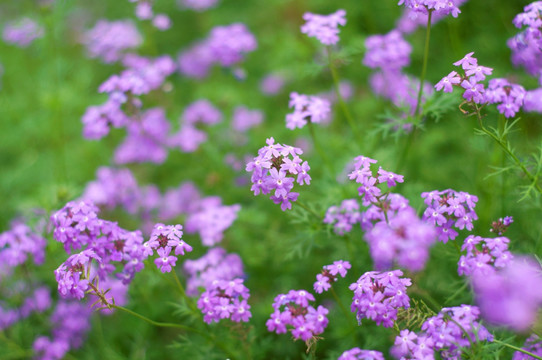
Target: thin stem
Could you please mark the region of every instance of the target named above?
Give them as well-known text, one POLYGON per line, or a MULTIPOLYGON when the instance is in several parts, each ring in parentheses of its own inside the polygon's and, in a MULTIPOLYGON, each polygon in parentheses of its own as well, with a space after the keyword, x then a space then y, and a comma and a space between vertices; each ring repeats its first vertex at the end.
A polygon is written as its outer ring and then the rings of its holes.
POLYGON ((519 159, 511 150, 508 146, 506 142, 499 138, 493 133, 486 128, 483 124, 482 118, 481 114, 480 109, 476 103, 473 104, 475 108, 477 117, 481 131, 492 138, 516 164, 523 172, 535 187, 538 192, 542 195, 542 189, 538 182, 538 176, 533 175, 525 166, 519 159))
POLYGON ((509 344, 505 342, 501 341, 497 339, 494 339, 493 341, 504 346, 523 353, 532 357, 536 359, 542 360, 542 357, 539 356, 533 353, 523 349, 509 344))
POLYGON ((330 289, 332 295, 346 317, 347 319, 352 317, 350 313, 348 312, 342 303, 340 299, 336 293, 333 287, 333 285, 330 289))
POLYGON ((418 116, 420 111, 421 105, 421 101, 423 93, 423 87, 425 79, 427 68, 428 59, 429 51, 430 36, 431 26, 432 10, 428 10, 428 17, 426 29, 426 35, 424 49, 424 55, 423 59, 422 70, 420 78, 420 82, 417 99, 417 103, 414 115, 418 116))
POLYGON ((332 76, 335 88, 336 95, 343 114, 352 130, 356 138, 359 143, 360 146, 362 142, 355 122, 340 92, 340 84, 338 74, 333 61, 331 53, 331 48, 328 46, 326 49, 330 71, 332 76))
POLYGON ((311 138, 312 138, 314 146, 322 159, 327 167, 330 174, 334 174, 333 168, 329 160, 316 138, 315 131, 312 123, 309 119, 308 124, 308 126, 311 138))
POLYGON ((459 295, 468 285, 468 283, 466 282, 457 290, 448 298, 446 300, 444 303, 444 305, 445 305, 449 303, 459 295))
POLYGON ((193 302, 191 298, 186 295, 186 292, 175 270, 172 271, 176 283, 179 290, 183 298, 185 298, 185 299, 192 311, 199 314, 199 312, 196 306, 193 302))

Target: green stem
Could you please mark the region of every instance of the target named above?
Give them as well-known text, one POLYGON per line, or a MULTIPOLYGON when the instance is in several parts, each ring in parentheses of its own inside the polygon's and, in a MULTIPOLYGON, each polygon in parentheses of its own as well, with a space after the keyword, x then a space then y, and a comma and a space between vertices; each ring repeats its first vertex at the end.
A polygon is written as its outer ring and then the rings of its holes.
POLYGON ((342 303, 340 299, 336 293, 333 287, 333 285, 330 289, 332 295, 346 317, 348 319, 352 318, 352 314, 348 312, 342 303))
POLYGON ((417 103, 414 115, 418 116, 420 111, 421 105, 421 101, 423 93, 423 86, 425 79, 427 68, 428 58, 429 52, 430 34, 431 26, 432 10, 428 10, 428 17, 426 29, 426 35, 424 49, 424 54, 423 61, 422 70, 420 78, 420 82, 417 99, 417 103))
POLYGON ((481 114, 480 109, 476 103, 473 104, 475 108, 477 117, 481 131, 492 138, 504 151, 515 163, 523 172, 535 187, 538 192, 542 195, 542 189, 538 183, 538 176, 533 175, 512 151, 509 147, 508 144, 486 128, 483 124, 482 118, 481 114))
POLYGON ((493 342, 500 344, 504 346, 523 353, 532 357, 536 359, 542 360, 542 357, 539 356, 521 348, 514 346, 502 341, 495 339, 494 338, 493 342))
POLYGON ((215 337, 206 332, 201 331, 197 329, 184 325, 180 324, 159 322, 153 320, 142 315, 127 308, 121 306, 110 304, 110 307, 116 309, 123 311, 129 314, 145 321, 155 326, 162 327, 166 327, 175 328, 198 334, 206 338, 218 346, 227 356, 231 358, 235 358, 235 355, 228 350, 224 345, 217 341, 215 337))
POLYGON ((311 138, 312 138, 314 146, 322 159, 327 167, 330 174, 334 174, 333 168, 329 160, 316 138, 315 131, 312 123, 309 119, 308 124, 308 126, 311 138))
POLYGON ((186 292, 175 270, 172 271, 175 281, 180 292, 182 296, 186 301, 193 312, 199 314, 199 310, 198 310, 196 305, 193 302, 191 298, 186 295, 186 292))
POLYGON ((465 282, 462 286, 451 295, 444 303, 444 305, 445 305, 449 303, 454 299, 468 286, 468 282, 465 282))
POLYGON ((331 53, 331 48, 328 46, 326 49, 330 71, 332 76, 335 88, 336 95, 343 114, 352 130, 356 138, 359 143, 360 146, 362 142, 355 122, 340 92, 340 84, 338 74, 333 61, 331 53))

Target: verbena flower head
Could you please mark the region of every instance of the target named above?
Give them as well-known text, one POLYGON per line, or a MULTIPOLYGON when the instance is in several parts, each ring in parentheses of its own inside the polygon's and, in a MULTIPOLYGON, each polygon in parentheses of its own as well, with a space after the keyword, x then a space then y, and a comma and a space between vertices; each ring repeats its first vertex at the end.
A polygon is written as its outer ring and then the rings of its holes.
POLYGON ((278 94, 284 86, 286 82, 286 78, 279 74, 268 74, 261 80, 260 85, 260 91, 265 95, 269 96, 278 94))
POLYGON ((182 225, 166 225, 159 223, 155 225, 150 238, 147 242, 143 244, 145 258, 153 255, 153 250, 157 251, 158 256, 155 260, 155 264, 163 273, 170 272, 175 265, 177 260, 177 255, 183 255, 187 252, 191 252, 193 248, 182 239, 183 232, 182 229, 182 225), (173 249, 176 256, 173 256, 171 253, 173 249))
POLYGON ((346 23, 346 11, 341 9, 334 13, 327 15, 319 15, 308 12, 303 15, 303 19, 307 22, 301 26, 301 32, 308 35, 310 37, 315 37, 324 45, 335 45, 339 40, 339 32, 338 25, 344 26, 346 23))
POLYGON ((476 273, 472 278, 475 296, 483 318, 489 322, 496 325, 505 326, 517 331, 525 331, 535 322, 538 311, 542 305, 542 271, 540 266, 535 260, 525 257, 516 257, 509 265, 498 271, 487 274, 476 273))
POLYGON ((390 351, 394 357, 404 359, 434 359, 434 352, 438 352, 443 359, 460 359, 462 350, 471 346, 471 340, 473 343, 486 340, 492 341, 493 337, 484 326, 477 321, 480 313, 477 307, 468 305, 462 305, 458 307, 444 308, 437 315, 429 318, 422 324, 420 333, 416 333, 408 330, 402 330, 396 338, 394 345, 390 351))
POLYGON ((27 318, 35 313, 42 313, 51 307, 52 301, 49 288, 45 286, 39 286, 35 288, 31 288, 25 284, 20 282, 14 284, 12 291, 6 293, 2 293, 2 303, 0 303, 0 331, 7 329, 16 323, 27 318), (18 306, 8 306, 12 302, 21 304, 18 306))
POLYGON ((335 281, 337 281, 339 275, 344 278, 351 267, 351 264, 347 261, 339 260, 332 263, 334 264, 324 266, 321 273, 317 275, 317 280, 314 284, 314 289, 316 293, 321 293, 328 290, 335 281))
MULTIPOLYGON (((415 31, 419 27, 423 27, 427 26, 428 18, 428 13, 425 9, 413 8, 405 6, 405 9, 401 17, 397 22, 396 28, 402 32, 402 33, 409 34, 415 31)), ((468 0, 448 0, 448 6, 438 10, 432 9, 431 24, 431 27, 447 16, 454 7, 458 9, 461 5, 468 0)), ((452 11, 452 17, 454 12, 452 11)))
POLYGON ((351 311, 356 313, 356 317, 359 323, 365 318, 375 321, 377 325, 381 325, 385 327, 392 327, 394 322, 397 318, 397 312, 399 308, 410 308, 410 300, 406 292, 406 288, 412 284, 409 278, 399 278, 404 274, 399 269, 381 273, 373 271, 366 273, 359 278, 356 283, 351 284, 348 288, 354 292, 353 300, 351 306, 351 311))
POLYGON ((460 12, 461 12, 457 6, 455 0, 399 0, 398 5, 403 5, 407 8, 415 12, 419 12, 426 15, 430 11, 434 11, 440 15, 446 15, 450 14, 454 17, 457 17, 460 12))
POLYGON ((92 58, 99 58, 106 63, 111 63, 120 60, 124 54, 126 50, 137 48, 142 44, 143 40, 141 36, 133 22, 129 20, 122 20, 109 22, 105 20, 99 20, 94 27, 83 34, 81 41, 87 48, 88 55, 92 58))
POLYGON ((260 110, 252 110, 247 108, 243 106, 237 106, 234 110, 232 121, 232 128, 239 132, 246 132, 251 128, 255 127, 259 125, 263 122, 264 117, 264 113, 260 110))
POLYGON ((310 184, 311 178, 308 174, 310 168, 307 162, 305 162, 298 156, 304 152, 299 148, 287 145, 282 145, 275 142, 273 138, 266 139, 267 145, 260 149, 256 157, 246 165, 246 171, 252 172, 251 180, 253 184, 251 188, 255 195, 261 194, 268 194, 274 191, 270 198, 276 204, 281 204, 281 209, 284 211, 291 208, 291 202, 296 201, 299 194, 292 191, 296 180, 299 185, 310 184))
POLYGON ((473 276, 474 275, 487 275, 493 273, 498 268, 502 268, 510 264, 514 256, 508 250, 509 239, 505 237, 489 238, 483 238, 479 236, 469 235, 465 240, 461 250, 466 251, 466 255, 461 256, 458 263, 458 271, 459 275, 473 276))
POLYGON ((513 218, 511 216, 507 216, 503 218, 500 218, 496 221, 492 222, 490 230, 490 232, 496 233, 499 236, 503 234, 513 222, 513 218))
POLYGON ((241 258, 236 254, 227 254, 224 248, 216 247, 208 250, 206 254, 200 258, 195 260, 186 260, 183 265, 183 269, 188 278, 186 291, 187 295, 192 296, 198 295, 198 288, 209 288, 213 282, 220 280, 224 280, 228 281, 237 278, 244 278, 243 264, 241 258))
POLYGON ((542 55, 539 50, 542 46, 542 23, 541 19, 542 9, 540 1, 536 1, 524 7, 524 11, 516 16, 513 21, 514 25, 518 28, 527 28, 512 38, 508 40, 507 44, 512 49, 512 61, 515 66, 523 66, 528 73, 534 76, 539 80, 539 84, 542 84, 542 55))
POLYGON ((216 280, 211 283, 201 295, 197 303, 197 305, 204 315, 204 321, 207 323, 218 322, 223 319, 227 318, 235 322, 248 322, 251 316, 250 306, 247 301, 250 296, 248 288, 245 287, 242 279, 237 278, 230 280, 216 280))
POLYGON ((33 20, 29 18, 22 18, 17 20, 6 23, 3 30, 3 40, 7 43, 11 44, 16 45, 23 48, 28 47, 35 39, 43 37, 44 33, 43 27, 33 20))
POLYGON ((412 51, 411 45, 404 39, 399 31, 394 30, 385 35, 373 35, 366 38, 365 42, 366 52, 362 62, 366 66, 373 69, 379 69, 388 71, 397 70, 409 65, 410 61, 410 55, 412 51))
POLYGON ((464 90, 463 94, 463 98, 468 102, 481 105, 486 104, 497 104, 497 110, 508 118, 513 117, 520 109, 523 106, 526 93, 525 89, 520 85, 514 84, 505 79, 500 78, 496 78, 489 80, 487 87, 480 82, 485 80, 487 76, 492 74, 493 69, 479 65, 477 59, 472 56, 474 53, 472 52, 467 54, 464 58, 454 63, 455 66, 461 66, 462 70, 462 74, 453 71, 441 80, 434 86, 437 91, 452 92, 454 87, 460 87, 464 90))
POLYGON ((386 360, 381 352, 373 350, 363 350, 356 347, 356 348, 351 349, 344 352, 339 356, 338 360, 386 360))
POLYGON ((222 205, 222 201, 220 197, 208 197, 199 201, 199 209, 194 211, 188 216, 185 224, 187 233, 199 233, 203 246, 213 246, 221 241, 224 235, 224 231, 228 229, 236 219, 241 206, 236 204, 230 206, 222 205))
POLYGON ((332 225, 335 233, 341 236, 351 231, 353 226, 354 225, 359 223, 361 219, 360 207, 357 199, 347 199, 342 201, 340 206, 331 206, 326 212, 323 222, 332 225))
MULTIPOLYGON (((523 346, 523 349, 532 353, 539 356, 542 356, 542 341, 537 335, 533 334, 527 338, 523 346)), ((533 360, 533 357, 522 352, 516 351, 513 356, 512 360, 533 360)))
POLYGON ((327 120, 330 115, 331 105, 329 101, 320 97, 300 94, 296 92, 291 92, 290 97, 289 107, 294 108, 294 112, 286 115, 286 127, 291 130, 304 127, 308 122, 315 123, 320 123, 327 120))
POLYGON ((438 239, 445 243, 449 240, 454 240, 458 234, 454 228, 461 230, 466 229, 470 231, 473 229, 473 221, 479 219, 475 211, 474 211, 478 198, 465 192, 457 192, 451 189, 440 191, 435 190, 430 192, 424 192, 421 195, 425 203, 428 207, 424 212, 423 219, 433 224, 437 227, 438 235, 438 239))
POLYGON ((328 323, 327 315, 329 311, 325 307, 321 305, 316 309, 308 303, 315 300, 313 295, 305 290, 291 290, 286 294, 279 294, 275 299, 273 305, 274 311, 266 323, 268 331, 280 334, 290 331, 295 340, 301 339, 306 342, 315 336, 323 333, 328 323))
POLYGON ((0 281, 6 275, 10 273, 12 269, 24 263, 32 256, 33 261, 36 265, 40 265, 44 262, 45 256, 46 239, 38 234, 27 225, 20 221, 14 221, 11 225, 10 230, 0 233, 0 281))

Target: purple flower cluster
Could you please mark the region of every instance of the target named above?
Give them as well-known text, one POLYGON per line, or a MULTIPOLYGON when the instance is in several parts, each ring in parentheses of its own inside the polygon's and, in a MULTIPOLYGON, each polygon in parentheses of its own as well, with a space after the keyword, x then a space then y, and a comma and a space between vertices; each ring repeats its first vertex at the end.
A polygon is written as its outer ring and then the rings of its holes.
POLYGON ((341 9, 334 13, 327 15, 321 15, 308 12, 303 15, 303 19, 307 22, 301 26, 301 32, 308 35, 310 37, 315 37, 324 45, 335 45, 339 40, 339 32, 338 25, 344 26, 346 23, 346 11, 341 9))
POLYGON ((512 23, 518 28, 526 27, 526 29, 509 40, 507 44, 512 49, 512 61, 514 65, 524 67, 528 73, 536 77, 542 86, 542 56, 540 52, 542 45, 542 23, 540 19, 542 12, 542 1, 536 1, 524 7, 524 11, 516 16, 512 23))
POLYGON ((13 268, 26 262, 31 255, 33 259, 33 262, 37 265, 41 265, 44 261, 45 255, 46 239, 33 231, 29 226, 22 222, 16 221, 11 224, 11 229, 0 234, 0 280, 4 277, 9 275, 13 268))
POLYGON ((338 360, 386 360, 381 352, 372 350, 363 350, 356 347, 356 348, 351 349, 344 352, 339 356, 338 360))
POLYGON ((227 281, 244 277, 243 264, 241 258, 236 254, 227 254, 223 248, 217 247, 209 249, 207 253, 199 259, 193 260, 187 259, 183 265, 183 269, 188 278, 186 292, 188 296, 197 296, 199 287, 206 288, 210 288, 213 282, 222 280, 227 281))
POLYGON ((194 211, 188 216, 185 224, 187 233, 199 233, 203 246, 213 246, 222 241, 224 235, 224 231, 228 229, 237 218, 237 214, 241 207, 240 205, 236 204, 228 206, 222 204, 221 197, 207 197, 198 202, 199 209, 194 211))
POLYGON ((60 301, 50 319, 53 324, 52 339, 45 336, 41 336, 35 339, 33 346, 35 353, 35 359, 40 360, 58 360, 63 359, 65 355, 70 349, 74 349, 81 346, 85 336, 90 328, 90 318, 92 311, 85 303, 60 301))
POLYGON ((503 234, 513 222, 513 218, 511 216, 507 216, 503 218, 499 218, 498 221, 494 221, 492 222, 490 232, 496 233, 499 236, 503 234))
POLYGON ((317 281, 314 284, 314 289, 316 293, 320 294, 324 292, 329 290, 334 282, 337 281, 339 275, 344 278, 351 267, 351 264, 347 261, 339 260, 332 263, 334 264, 324 266, 322 272, 316 276, 317 281))
MULTIPOLYGON (((413 114, 417 105, 417 96, 420 84, 419 80, 403 73, 401 69, 410 63, 410 54, 412 49, 409 43, 404 40, 401 33, 397 30, 393 30, 385 35, 373 35, 368 37, 365 41, 365 45, 367 49, 362 63, 371 68, 380 70, 371 76, 370 82, 374 92, 379 95, 390 100, 398 107, 407 109, 408 113, 413 114)), ((429 83, 425 82, 423 85, 422 100, 432 93, 433 89, 429 83)))
POLYGON ((378 177, 374 176, 370 168, 372 163, 373 165, 378 161, 361 155, 354 158, 354 169, 348 176, 350 180, 353 180, 361 185, 358 189, 359 195, 362 196, 362 205, 367 206, 378 202, 382 195, 382 190, 376 186, 379 184, 386 183, 389 188, 393 187, 400 183, 404 182, 404 177, 400 175, 385 170, 380 167, 378 171, 378 177))
POLYGON ((241 23, 235 23, 228 26, 218 26, 213 28, 207 38, 197 43, 187 50, 183 51, 178 57, 179 71, 186 76, 200 79, 206 77, 211 67, 215 64, 227 67, 234 65, 242 61, 247 53, 254 51, 257 47, 257 41, 253 34, 241 23))
POLYGON ((457 17, 460 12, 461 12, 456 5, 456 1, 452 0, 399 0, 398 5, 403 5, 407 8, 414 12, 418 12, 426 15, 429 11, 433 11, 437 14, 442 15, 447 15, 451 14, 453 17, 457 17))
POLYGON ((24 48, 29 46, 35 39, 43 37, 44 33, 43 27, 33 20, 29 18, 22 18, 17 20, 9 22, 4 26, 3 33, 3 39, 6 43, 15 45, 24 48))
MULTIPOLYGON (((415 31, 418 27, 427 25, 428 18, 428 14, 427 10, 409 7, 405 7, 404 11, 397 24, 397 29, 406 34, 409 34, 415 31)), ((448 0, 448 6, 445 6, 440 9, 436 10, 434 5, 432 9, 431 24, 433 25, 448 15, 450 10, 454 7, 458 10, 459 7, 468 0, 448 0)), ((442 6, 442 2, 438 5, 435 3, 436 6, 442 6)), ((456 11, 456 17, 459 12, 461 11, 456 11)), ((452 15, 453 17, 453 10, 452 15)))
POLYGON ((235 322, 248 322, 251 316, 250 307, 247 302, 250 296, 249 289, 244 286, 242 279, 237 278, 230 280, 216 280, 211 283, 201 295, 197 303, 197 305, 204 315, 204 320, 206 323, 219 322, 220 320, 228 318, 235 322))
POLYGON ((222 113, 209 101, 205 99, 200 99, 188 105, 181 116, 181 126, 179 131, 170 136, 167 142, 168 142, 169 146, 178 148, 183 152, 193 152, 197 150, 201 144, 207 140, 207 134, 203 131, 197 128, 197 124, 214 125, 222 121, 222 113))
POLYGON ((126 284, 130 283, 136 272, 141 271, 144 266, 143 261, 145 257, 143 244, 144 240, 140 231, 130 232, 119 227, 116 223, 100 219, 97 215, 98 210, 93 204, 82 201, 67 203, 65 207, 55 213, 51 217, 54 238, 63 244, 66 252, 83 248, 82 252, 70 256, 67 261, 59 266, 55 273, 61 295, 81 299, 89 286, 94 286, 98 279, 105 280, 107 276, 114 273, 118 264, 120 270, 114 275, 126 284), (91 264, 93 258, 97 264, 96 271, 92 271, 91 264))
MULTIPOLYGON (((539 356, 542 356, 542 342, 538 336, 534 334, 527 338, 523 346, 523 349, 532 353, 539 356)), ((516 351, 513 356, 512 360, 534 360, 534 358, 521 352, 516 351)))
POLYGON ((8 294, 2 294, 2 300, 0 303, 0 331, 4 330, 15 323, 24 319, 35 313, 42 313, 51 307, 51 302, 52 302, 49 288, 42 286, 37 287, 33 291, 23 284, 22 289, 13 290, 8 294), (19 297, 25 298, 19 308, 8 308, 3 301, 19 297))
POLYGON ((200 12, 216 6, 218 2, 218 0, 178 0, 177 2, 180 8, 187 8, 200 12))
POLYGON ((430 192, 425 192, 421 195, 425 203, 428 207, 424 212, 423 219, 433 224, 437 227, 438 235, 438 239, 445 243, 449 240, 454 240, 458 234, 454 227, 461 230, 466 229, 470 231, 473 229, 473 221, 479 219, 475 211, 474 211, 478 198, 465 192, 457 192, 451 189, 440 191, 435 190, 430 192))
POLYGON ((494 272, 498 268, 502 268, 510 264, 513 258, 512 254, 508 250, 509 239, 505 237, 487 238, 483 238, 479 236, 469 235, 465 240, 461 251, 466 251, 466 255, 461 256, 458 263, 458 271, 459 275, 472 276, 476 274, 487 275, 494 272))
POLYGON ((457 360, 461 359, 461 349, 469 347, 475 342, 487 340, 492 341, 493 337, 484 326, 479 323, 478 319, 480 312, 477 307, 466 305, 462 305, 458 307, 444 308, 437 315, 428 319, 423 323, 420 334, 406 330, 402 330, 396 338, 394 346, 391 350, 392 355, 399 359, 434 359, 434 351, 439 352, 443 359, 450 359, 457 360))
POLYGON ((123 57, 126 50, 139 47, 143 41, 141 36, 133 22, 129 20, 122 20, 109 22, 105 20, 99 20, 94 27, 83 34, 81 41, 86 47, 88 53, 91 58, 99 58, 106 63, 110 63, 118 61, 123 57))
POLYGON ((292 192, 295 180, 299 185, 310 184, 311 178, 308 173, 310 168, 307 162, 305 162, 298 156, 304 152, 299 148, 288 145, 283 145, 274 142, 272 137, 266 140, 267 145, 258 150, 258 156, 256 157, 246 165, 246 171, 252 172, 251 180, 253 184, 251 188, 255 195, 261 194, 268 194, 274 190, 274 194, 270 196, 271 200, 276 204, 281 204, 281 209, 284 211, 291 208, 291 202, 297 200, 299 193, 292 192))
POLYGON ((503 269, 485 274, 476 272, 472 279, 476 301, 485 320, 493 324, 505 326, 518 331, 525 331, 535 322, 538 311, 542 305, 542 271, 540 265, 532 259, 524 257, 517 257, 503 269))
POLYGON ((128 0, 131 2, 135 2, 136 6, 135 13, 137 18, 141 20, 151 20, 152 25, 159 30, 168 30, 171 26, 171 21, 169 17, 165 14, 155 14, 152 7, 152 1, 148 0, 128 0))
POLYGON ((291 130, 298 128, 303 128, 308 122, 315 123, 320 123, 326 120, 330 116, 331 106, 330 102, 328 100, 315 96, 300 94, 293 92, 290 95, 289 107, 294 108, 294 112, 286 115, 286 127, 291 130))
POLYGON ((372 205, 363 216, 363 227, 366 231, 365 238, 369 245, 372 258, 376 269, 384 270, 392 267, 396 264, 411 271, 422 271, 429 257, 429 249, 435 242, 437 235, 434 226, 418 218, 415 210, 408 205, 408 201, 397 194, 390 194, 387 201, 382 202, 383 205, 389 204, 389 209, 383 210, 384 215, 376 205, 372 205), (367 221, 375 215, 379 217, 378 221, 371 226, 367 226, 367 221))
POLYGON ((295 340, 300 339, 306 342, 315 336, 323 333, 328 323, 327 315, 329 311, 325 307, 321 305, 316 309, 308 303, 315 300, 313 295, 305 290, 291 290, 286 294, 279 294, 274 300, 273 305, 274 311, 266 323, 268 331, 278 333, 276 334, 286 333, 290 331, 295 340), (291 325, 290 329, 286 328, 291 325))
POLYGON ((231 125, 233 129, 239 132, 243 133, 251 128, 259 125, 263 122, 264 116, 263 112, 260 110, 251 110, 243 106, 239 106, 234 109, 234 111, 231 125))
POLYGON ((176 263, 178 255, 183 255, 187 252, 192 252, 192 247, 181 239, 183 234, 181 225, 166 225, 159 223, 155 225, 149 240, 143 244, 144 249, 143 254, 145 259, 146 258, 153 255, 153 251, 155 249, 159 257, 155 259, 155 264, 163 273, 170 272, 176 263), (175 256, 170 255, 173 248, 175 256))
POLYGON ((332 225, 335 233, 342 236, 346 233, 349 233, 352 229, 353 225, 358 224, 361 220, 360 206, 357 199, 347 199, 342 201, 340 206, 333 206, 329 207, 323 220, 324 223, 332 225))
POLYGON ((454 70, 435 85, 435 89, 439 91, 449 92, 453 92, 453 86, 458 86, 464 89, 463 98, 468 102, 476 104, 497 104, 497 110, 508 118, 514 116, 520 109, 523 105, 525 96, 525 89, 520 85, 514 84, 505 79, 500 78, 496 78, 489 80, 487 88, 480 82, 485 80, 487 75, 491 75, 494 69, 479 65, 476 58, 472 57, 473 52, 467 54, 464 58, 454 63, 455 66, 461 66, 465 75, 459 74, 454 70))
POLYGON ((360 324, 363 318, 368 318, 385 327, 391 327, 397 318, 397 312, 399 308, 410 308, 410 299, 406 292, 406 288, 412 284, 410 278, 399 278, 404 274, 400 269, 381 273, 373 271, 364 274, 354 283, 348 287, 354 292, 353 300, 351 306, 351 311, 356 313, 356 318, 360 324))

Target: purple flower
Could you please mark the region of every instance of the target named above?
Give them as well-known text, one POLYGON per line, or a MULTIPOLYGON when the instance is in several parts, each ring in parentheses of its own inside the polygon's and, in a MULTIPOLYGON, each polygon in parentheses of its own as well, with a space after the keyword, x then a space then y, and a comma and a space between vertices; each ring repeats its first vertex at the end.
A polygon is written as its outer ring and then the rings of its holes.
POLYGON ((452 72, 442 79, 435 85, 435 90, 439 91, 443 89, 444 92, 449 92, 451 93, 453 89, 452 86, 455 85, 459 85, 461 81, 461 79, 458 75, 456 71, 452 71, 452 72))
POLYGON ((264 115, 262 111, 258 110, 251 110, 243 106, 239 106, 234 109, 234 112, 232 122, 232 128, 237 131, 241 132, 245 132, 251 128, 260 125, 263 121, 264 115))
POLYGON ((406 278, 399 278, 404 274, 399 270, 392 271, 380 273, 376 272, 368 272, 361 276, 356 283, 351 284, 349 288, 354 292, 353 300, 351 306, 351 311, 356 313, 356 317, 359 323, 364 318, 368 318, 385 327, 391 327, 396 319, 398 307, 409 308, 409 298, 406 292, 406 287, 411 285, 410 279, 406 278))
POLYGON ((129 20, 124 20, 109 22, 105 20, 99 20, 93 28, 83 34, 82 42, 87 48, 88 53, 91 58, 99 58, 106 63, 116 62, 122 57, 125 50, 139 47, 143 41, 141 36, 133 22, 129 20))
POLYGON ((539 309, 542 304, 542 274, 539 264, 530 258, 522 257, 516 257, 512 262, 501 270, 486 274, 476 273, 472 278, 476 300, 480 308, 482 316, 490 323, 508 327, 517 331, 525 331, 534 323, 539 309))
POLYGON ((346 23, 346 11, 341 9, 334 13, 327 15, 320 15, 307 12, 303 15, 303 19, 307 22, 301 26, 301 32, 308 35, 310 37, 315 37, 324 45, 335 45, 339 40, 338 36, 339 32, 338 25, 344 26, 346 23))
POLYGON ((384 360, 384 356, 381 352, 372 350, 363 350, 356 347, 356 348, 351 349, 344 352, 339 356, 338 360, 384 360))
POLYGON ((359 223, 361 219, 361 214, 359 210, 359 205, 357 199, 346 199, 348 200, 343 200, 340 206, 331 206, 326 212, 323 222, 327 224, 333 225, 334 232, 339 235, 343 235, 351 231, 353 226, 354 225, 359 223))
MULTIPOLYGON (((542 356, 542 342, 537 335, 533 334, 528 338, 526 340, 524 346, 523 344, 523 349, 528 351, 538 356, 542 356)), ((513 356, 512 360, 533 360, 534 358, 521 352, 516 351, 513 356)))
POLYGON ((242 321, 247 322, 251 316, 250 309, 250 305, 246 302, 250 296, 248 288, 245 287, 242 279, 233 279, 229 281, 219 280, 213 281, 200 296, 198 302, 198 306, 204 315, 204 319, 205 323, 218 322, 223 319, 229 318, 233 321, 238 322, 242 321))
POLYGON ((3 40, 7 43, 11 44, 16 45, 23 48, 28 47, 35 39, 43 37, 44 33, 43 27, 33 20, 29 18, 22 18, 17 20, 9 22, 4 26, 3 33, 3 40))
POLYGON ((290 95, 289 107, 294 107, 294 112, 286 115, 286 127, 292 130, 304 127, 308 122, 315 123, 320 123, 326 121, 330 115, 330 102, 327 100, 319 97, 300 94, 293 92, 290 95))
POLYGON ((228 206, 222 204, 222 200, 218 197, 208 197, 198 201, 197 206, 188 216, 185 224, 187 233, 199 233, 203 246, 213 246, 222 241, 225 231, 234 223, 242 206, 236 204, 228 206))
POLYGON ((177 257, 173 256, 169 256, 171 249, 170 247, 166 247, 164 248, 158 248, 157 252, 159 257, 154 261, 156 265, 161 271, 162 273, 171 272, 172 268, 176 265, 177 257))

